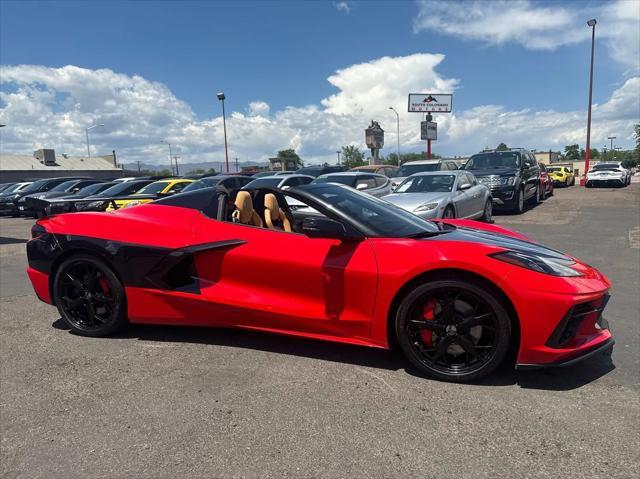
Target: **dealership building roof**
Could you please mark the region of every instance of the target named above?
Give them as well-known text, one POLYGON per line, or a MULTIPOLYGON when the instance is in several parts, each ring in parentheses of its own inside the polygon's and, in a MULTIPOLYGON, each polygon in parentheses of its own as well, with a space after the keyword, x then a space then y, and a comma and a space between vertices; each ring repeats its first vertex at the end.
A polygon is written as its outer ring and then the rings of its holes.
POLYGON ((66 155, 56 155, 54 150, 38 150, 32 155, 8 154, 0 153, 0 182, 7 181, 15 181, 28 178, 38 178, 57 177, 74 175, 104 178, 122 176, 123 172, 121 166, 116 166, 115 155, 89 157, 74 157, 66 155))

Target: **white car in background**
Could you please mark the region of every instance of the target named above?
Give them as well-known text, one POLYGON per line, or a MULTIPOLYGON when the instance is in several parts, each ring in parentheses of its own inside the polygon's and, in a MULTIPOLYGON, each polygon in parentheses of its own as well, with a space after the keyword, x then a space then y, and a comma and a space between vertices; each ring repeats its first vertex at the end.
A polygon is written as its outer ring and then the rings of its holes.
POLYGON ((345 185, 373 196, 379 197, 387 195, 392 191, 390 179, 384 175, 357 171, 348 171, 342 172, 330 173, 321 175, 314 179, 313 183, 337 183, 345 185))
POLYGON ((606 163, 598 163, 592 167, 586 176, 586 187, 599 186, 609 186, 607 185, 625 187, 630 183, 631 175, 619 162, 608 162, 606 163))
POLYGON ((459 169, 455 160, 434 159, 436 160, 420 160, 403 163, 398 170, 395 176, 391 180, 391 188, 394 189, 406 178, 414 174, 418 173, 434 171, 455 171, 459 169))

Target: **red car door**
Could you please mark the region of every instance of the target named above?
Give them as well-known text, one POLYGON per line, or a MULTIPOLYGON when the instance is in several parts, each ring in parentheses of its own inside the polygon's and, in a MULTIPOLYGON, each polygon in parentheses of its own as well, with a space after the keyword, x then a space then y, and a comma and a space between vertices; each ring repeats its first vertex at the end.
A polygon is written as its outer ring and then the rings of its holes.
POLYGON ((377 284, 377 268, 372 246, 367 240, 359 242, 343 242, 333 239, 313 239, 301 234, 270 230, 263 228, 210 220, 203 217, 195 229, 199 242, 238 240, 245 242, 229 248, 206 251, 196 255, 196 268, 203 300, 213 322, 247 328, 282 332, 329 339, 336 336, 353 338, 352 342, 359 343, 358 337, 366 337, 369 333, 374 310, 377 284))

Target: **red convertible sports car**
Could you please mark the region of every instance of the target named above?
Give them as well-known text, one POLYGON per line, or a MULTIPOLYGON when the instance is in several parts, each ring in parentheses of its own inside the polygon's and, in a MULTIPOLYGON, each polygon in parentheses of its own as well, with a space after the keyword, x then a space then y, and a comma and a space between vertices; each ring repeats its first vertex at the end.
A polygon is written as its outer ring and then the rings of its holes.
POLYGON ((105 336, 130 323, 233 327, 382 348, 399 347, 410 362, 429 376, 452 381, 472 381, 493 371, 513 349, 518 368, 568 365, 613 345, 613 340, 602 312, 608 300, 609 280, 594 268, 502 227, 461 220, 427 221, 383 201, 341 185, 328 183, 295 187, 286 191, 264 188, 246 191, 206 188, 118 211, 61 214, 37 221, 27 248, 29 262, 28 273, 39 299, 57 306, 61 316, 73 331, 88 336, 105 336))

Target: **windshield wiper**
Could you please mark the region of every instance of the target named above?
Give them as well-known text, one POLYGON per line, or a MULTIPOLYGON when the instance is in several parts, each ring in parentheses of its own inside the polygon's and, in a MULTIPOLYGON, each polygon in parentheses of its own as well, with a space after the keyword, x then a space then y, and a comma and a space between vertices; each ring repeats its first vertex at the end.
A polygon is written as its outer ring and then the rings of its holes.
POLYGON ((453 230, 440 230, 438 231, 424 231, 410 235, 407 236, 407 238, 415 239, 432 237, 448 233, 453 230))

